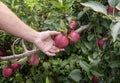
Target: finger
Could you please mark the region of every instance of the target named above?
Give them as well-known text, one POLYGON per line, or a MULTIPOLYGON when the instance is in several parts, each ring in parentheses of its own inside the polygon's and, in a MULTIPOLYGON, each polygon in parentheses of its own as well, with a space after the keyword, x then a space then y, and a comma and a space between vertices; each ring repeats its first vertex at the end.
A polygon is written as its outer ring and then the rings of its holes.
POLYGON ((60 51, 65 51, 65 49, 60 49, 60 51))
POLYGON ((45 54, 47 54, 49 56, 55 56, 57 54, 49 52, 45 52, 45 54))
POLYGON ((50 31, 50 35, 56 35, 62 33, 60 32, 54 31, 50 31))
POLYGON ((58 47, 54 46, 52 46, 51 49, 53 49, 59 52, 60 50, 58 47))
POLYGON ((50 49, 49 52, 54 53, 56 53, 60 51, 59 49, 50 49))

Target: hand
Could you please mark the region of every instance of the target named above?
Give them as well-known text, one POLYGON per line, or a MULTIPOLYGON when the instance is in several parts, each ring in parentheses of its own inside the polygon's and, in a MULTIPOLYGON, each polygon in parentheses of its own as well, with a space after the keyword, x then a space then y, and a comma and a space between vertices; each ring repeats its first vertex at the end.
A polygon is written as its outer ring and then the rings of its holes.
POLYGON ((59 48, 55 46, 55 44, 54 40, 50 37, 58 34, 61 32, 53 31, 42 31, 44 32, 39 32, 37 39, 35 39, 34 43, 41 51, 49 56, 53 56, 60 51, 63 51, 65 49, 59 49, 59 48))

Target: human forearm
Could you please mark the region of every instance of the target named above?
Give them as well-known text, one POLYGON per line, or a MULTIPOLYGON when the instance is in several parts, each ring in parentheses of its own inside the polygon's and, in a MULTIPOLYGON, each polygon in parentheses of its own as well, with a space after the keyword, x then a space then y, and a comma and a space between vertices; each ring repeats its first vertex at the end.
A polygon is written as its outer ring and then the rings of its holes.
POLYGON ((5 31, 11 34, 16 36, 27 40, 31 42, 34 42, 34 40, 37 36, 38 32, 37 32, 31 28, 19 19, 10 9, 1 2, 0 3, 0 28, 5 31))
POLYGON ((55 46, 55 42, 54 41, 51 37, 53 35, 55 36, 56 35, 60 33, 61 32, 53 31, 48 31, 38 32, 33 29, 20 20, 10 9, 1 2, 0 3, 0 28, 5 31, 11 34, 24 39, 30 42, 31 42, 35 45, 44 53, 51 56, 55 55, 56 53, 64 49, 61 49, 55 46))

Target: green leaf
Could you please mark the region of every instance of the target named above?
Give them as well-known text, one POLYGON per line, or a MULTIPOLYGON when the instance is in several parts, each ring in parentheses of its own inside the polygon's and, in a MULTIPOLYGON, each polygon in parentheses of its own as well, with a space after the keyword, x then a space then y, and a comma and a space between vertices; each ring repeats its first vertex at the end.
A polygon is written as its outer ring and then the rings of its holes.
POLYGON ((80 69, 75 69, 69 74, 69 78, 70 78, 76 82, 79 82, 82 78, 81 79, 81 74, 80 69))
POLYGON ((90 65, 91 67, 99 64, 100 60, 100 58, 94 59, 89 56, 88 55, 88 60, 93 64, 90 65))
POLYGON ((83 5, 87 7, 89 7, 93 9, 94 11, 102 13, 106 15, 107 15, 107 11, 105 6, 100 3, 96 1, 88 1, 90 2, 80 3, 83 5))
POLYGON ((86 42, 84 42, 84 44, 86 47, 87 48, 90 50, 92 49, 90 44, 86 42))
POLYGON ((120 67, 120 61, 113 61, 109 62, 110 67, 113 68, 120 67))
POLYGON ((118 3, 116 7, 119 11, 120 9, 120 3, 118 3))
POLYGON ((27 79, 26 83, 33 83, 31 79, 27 79))
POLYGON ((91 70, 92 74, 95 75, 100 76, 104 76, 104 75, 94 70, 91 70))
POLYGON ((61 3, 60 3, 56 1, 51 1, 51 5, 52 3, 55 7, 60 8, 62 7, 61 3))
POLYGON ((30 8, 30 10, 33 10, 34 6, 38 4, 37 0, 25 0, 25 2, 30 8))
POLYGON ((48 77, 46 77, 46 83, 50 83, 48 77))
POLYGON ((61 19, 60 24, 61 28, 65 28, 66 27, 64 21, 62 20, 61 19))
POLYGON ((47 62, 45 62, 44 61, 43 66, 47 71, 48 69, 50 66, 51 65, 47 62))
POLYGON ((63 0, 57 0, 59 1, 62 6, 63 4, 63 0))
POLYGON ((108 0, 109 5, 114 8, 116 7, 116 6, 120 1, 120 0, 108 0))
POLYGON ((113 42, 115 42, 115 40, 116 40, 120 30, 120 22, 117 23, 112 25, 111 28, 111 34, 113 38, 113 42))
POLYGON ((79 63, 83 70, 86 70, 84 71, 89 72, 90 66, 90 65, 86 63, 86 62, 81 60, 79 63))
POLYGON ((84 46, 86 45, 81 44, 80 49, 81 47, 82 52, 85 54, 87 54, 88 51, 86 47, 84 46))

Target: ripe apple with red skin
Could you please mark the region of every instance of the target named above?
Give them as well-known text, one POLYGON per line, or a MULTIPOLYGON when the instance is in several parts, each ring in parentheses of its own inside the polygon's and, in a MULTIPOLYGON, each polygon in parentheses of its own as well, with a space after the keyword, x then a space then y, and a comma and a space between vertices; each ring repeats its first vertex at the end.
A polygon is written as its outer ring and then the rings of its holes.
POLYGON ((92 79, 92 83, 98 83, 98 78, 99 80, 98 76, 94 75, 92 79))
POLYGON ((36 54, 32 54, 32 55, 28 62, 32 65, 35 66, 39 64, 39 58, 36 54))
POLYGON ((97 41, 98 44, 100 49, 102 49, 103 46, 105 42, 106 41, 102 38, 98 38, 97 41))
POLYGON ((110 14, 114 12, 112 11, 117 12, 119 11, 117 9, 110 6, 108 6, 107 11, 108 14, 110 14))
POLYGON ((69 39, 63 34, 61 33, 59 34, 54 38, 55 44, 58 48, 64 48, 68 46, 69 42, 69 39))
POLYGON ((75 32, 76 31, 72 31, 69 33, 70 39, 71 44, 72 43, 77 43, 75 42, 79 41, 80 37, 79 33, 75 32))
POLYGON ((0 56, 3 56, 3 53, 0 49, 0 56))
POLYGON ((19 69, 21 65, 17 62, 13 62, 15 63, 12 63, 10 67, 14 70, 15 70, 19 69))
POLYGON ((3 76, 6 77, 10 77, 12 75, 13 71, 10 67, 6 67, 8 68, 4 68, 2 72, 3 76))
POLYGON ((77 26, 77 24, 75 20, 71 20, 73 21, 69 21, 69 25, 72 27, 69 29, 75 30, 77 26))
POLYGON ((80 3, 80 8, 84 8, 85 6, 81 4, 80 3))

